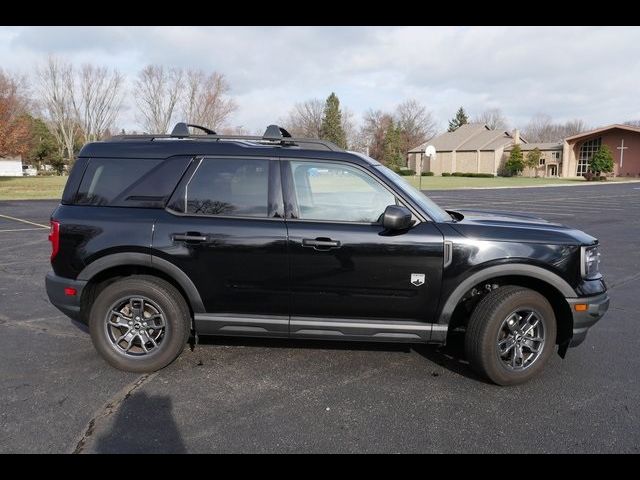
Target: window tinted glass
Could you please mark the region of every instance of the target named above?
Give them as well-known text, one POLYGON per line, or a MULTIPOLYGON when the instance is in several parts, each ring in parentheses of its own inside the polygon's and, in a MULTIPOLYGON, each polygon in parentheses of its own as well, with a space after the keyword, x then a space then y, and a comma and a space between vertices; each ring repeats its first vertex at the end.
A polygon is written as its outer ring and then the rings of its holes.
POLYGON ((168 198, 172 193, 182 177, 186 169, 191 161, 191 157, 186 156, 182 157, 172 157, 167 159, 147 173, 141 178, 121 193, 113 200, 112 205, 117 206, 132 206, 163 208, 168 198))
POLYGON ((223 159, 204 159, 186 188, 186 213, 201 215, 221 215, 267 217, 268 209, 269 160, 223 159))
POLYGON ((75 204, 90 205, 107 205, 115 198, 134 184, 142 177, 162 161, 155 159, 90 159, 74 200, 75 204))
POLYGON ((395 197, 374 178, 354 167, 337 164, 318 162, 306 162, 290 161, 292 175, 300 219, 331 221, 362 222, 371 223, 378 222, 386 207, 396 203, 395 197))
POLYGON ((440 222, 451 221, 452 217, 438 205, 419 190, 413 186, 401 176, 383 165, 376 166, 376 168, 393 183, 398 186, 434 220, 440 222))

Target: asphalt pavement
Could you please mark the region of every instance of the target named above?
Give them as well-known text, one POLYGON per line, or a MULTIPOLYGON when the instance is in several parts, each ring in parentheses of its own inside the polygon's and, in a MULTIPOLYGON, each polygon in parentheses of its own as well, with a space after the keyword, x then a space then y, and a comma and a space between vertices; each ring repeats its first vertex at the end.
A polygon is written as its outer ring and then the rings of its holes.
POLYGON ((602 241, 602 268, 611 289, 612 304, 608 315, 592 329, 584 345, 570 350, 565 361, 554 355, 542 375, 525 385, 507 388, 490 385, 473 374, 456 342, 446 347, 250 339, 210 338, 191 352, 188 348, 172 365, 153 375, 126 374, 108 366, 95 352, 87 335, 49 304, 44 288, 44 275, 49 269, 48 218, 57 201, 0 201, 0 448, 0 453, 15 452, 154 452, 354 452, 640 452, 640 337, 638 331, 640 280, 640 184, 590 186, 488 190, 436 191, 430 196, 443 206, 528 212, 585 230, 602 241))

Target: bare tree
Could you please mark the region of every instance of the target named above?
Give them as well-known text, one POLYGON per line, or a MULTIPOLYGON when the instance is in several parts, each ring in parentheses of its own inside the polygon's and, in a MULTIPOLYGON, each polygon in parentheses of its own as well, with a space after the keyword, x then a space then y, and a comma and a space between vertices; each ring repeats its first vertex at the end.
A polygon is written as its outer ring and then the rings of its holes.
POLYGON ((640 127, 640 120, 631 120, 623 122, 625 123, 623 124, 626 125, 637 127, 640 127))
POLYGON ((74 147, 80 131, 74 108, 74 89, 73 66, 69 62, 50 56, 47 62, 43 67, 38 69, 39 93, 46 118, 50 124, 51 130, 59 146, 59 153, 61 158, 67 158, 71 164, 74 158, 74 147))
POLYGON ((380 110, 369 110, 364 117, 364 122, 360 134, 365 141, 368 147, 368 155, 377 160, 384 160, 385 146, 385 139, 388 128, 393 124, 393 116, 380 110))
POLYGON ((506 118, 501 110, 497 108, 492 108, 494 109, 489 109, 476 116, 472 121, 476 123, 481 123, 486 125, 492 130, 507 130, 509 127, 506 118))
MULTIPOLYGON (((300 103, 296 103, 294 107, 289 111, 288 116, 284 119, 283 123, 286 129, 295 136, 314 138, 320 138, 321 134, 321 128, 324 111, 325 102, 320 99, 310 99, 300 103)), ((343 122, 345 116, 343 114, 343 122)))
POLYGON ((123 99, 122 87, 124 82, 124 77, 116 70, 110 71, 105 67, 98 67, 88 64, 84 64, 79 73, 77 94, 72 97, 74 111, 83 133, 85 142, 95 141, 105 137, 114 123, 120 110, 123 99))
POLYGON ((168 130, 180 97, 183 74, 182 70, 174 68, 169 69, 159 65, 149 65, 139 72, 135 85, 135 96, 140 116, 139 123, 147 133, 165 134, 168 130))
POLYGON ((568 121, 564 124, 559 126, 560 139, 566 137, 575 135, 583 132, 589 130, 590 126, 589 128, 582 119, 575 119, 568 121))
POLYGON ((347 148, 352 149, 355 145, 357 141, 358 130, 354 118, 354 114, 351 110, 346 107, 342 108, 342 115, 341 120, 342 128, 345 133, 347 144, 347 148))
POLYGON ((431 138, 436 134, 436 123, 432 115, 425 106, 414 99, 410 99, 400 104, 396 109, 394 117, 395 122, 402 133, 403 148, 407 151, 425 142, 431 138))
POLYGON ((229 118, 232 113, 237 110, 237 106, 233 100, 227 96, 230 87, 224 76, 216 72, 207 74, 201 70, 188 70, 185 75, 185 94, 182 101, 182 111, 184 119, 188 122, 208 127, 215 130, 221 128, 229 118))
POLYGON ((553 122, 552 118, 548 115, 544 114, 536 114, 523 130, 523 135, 526 140, 530 142, 556 142, 568 137, 587 130, 589 128, 584 121, 577 119, 568 121, 563 124, 553 122))
POLYGON ((249 135, 261 136, 264 132, 252 132, 242 126, 227 126, 220 129, 219 133, 226 135, 248 136, 249 135))

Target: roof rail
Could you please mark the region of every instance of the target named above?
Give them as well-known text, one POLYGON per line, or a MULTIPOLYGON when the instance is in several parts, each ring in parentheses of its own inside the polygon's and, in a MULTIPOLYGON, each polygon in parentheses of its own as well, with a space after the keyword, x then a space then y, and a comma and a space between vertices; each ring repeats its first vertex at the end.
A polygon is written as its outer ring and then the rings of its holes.
POLYGON ((152 135, 148 134, 134 135, 120 135, 112 137, 111 141, 133 140, 142 141, 148 141, 176 139, 186 139, 212 141, 231 140, 250 142, 261 144, 271 145, 278 144, 282 146, 296 146, 302 148, 317 149, 321 149, 333 151, 344 151, 332 142, 318 139, 298 138, 294 137, 285 129, 276 125, 269 125, 262 136, 234 135, 227 135, 219 134, 207 128, 182 122, 178 122, 175 126, 170 135, 162 134, 152 135), (189 133, 189 127, 200 129, 206 133, 205 135, 193 135, 189 133))

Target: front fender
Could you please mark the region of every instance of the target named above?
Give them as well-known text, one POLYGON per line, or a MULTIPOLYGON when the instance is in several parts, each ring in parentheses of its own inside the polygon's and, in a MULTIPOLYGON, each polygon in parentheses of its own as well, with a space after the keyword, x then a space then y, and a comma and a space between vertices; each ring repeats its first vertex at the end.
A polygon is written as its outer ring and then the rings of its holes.
POLYGON ((553 287, 566 298, 572 298, 577 296, 570 284, 558 275, 550 271, 540 267, 526 264, 515 264, 508 264, 496 265, 485 268, 465 278, 448 296, 444 302, 439 315, 438 323, 443 324, 448 324, 456 307, 465 294, 476 285, 488 280, 503 277, 514 276, 529 277, 544 282, 553 287))

